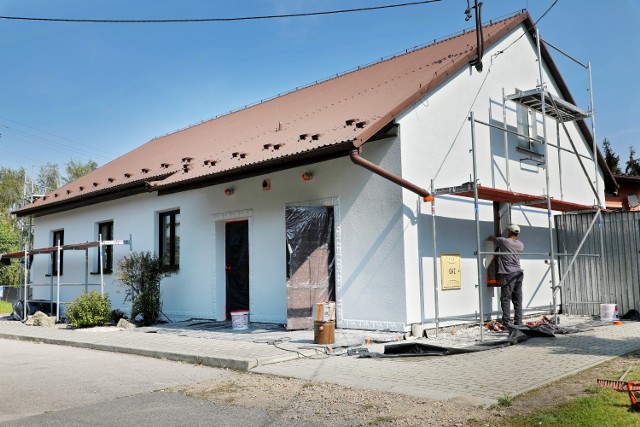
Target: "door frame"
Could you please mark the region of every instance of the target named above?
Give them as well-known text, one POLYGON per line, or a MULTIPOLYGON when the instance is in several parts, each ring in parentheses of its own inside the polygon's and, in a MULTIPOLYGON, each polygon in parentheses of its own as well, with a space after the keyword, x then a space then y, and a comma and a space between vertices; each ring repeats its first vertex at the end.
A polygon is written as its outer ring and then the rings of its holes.
MULTIPOLYGON (((286 208, 293 207, 333 207, 334 259, 335 291, 336 307, 336 326, 340 327, 343 318, 342 279, 341 235, 341 226, 340 203, 339 196, 320 199, 292 202, 286 203, 282 211, 282 217, 285 218, 286 214, 286 208)), ((286 246, 286 223, 283 231, 283 237, 284 243, 286 246)), ((285 287, 286 285, 286 263, 283 267, 283 277, 285 277, 285 287)), ((287 317, 285 303, 285 320, 287 317)))
MULTIPOLYGON (((253 235, 253 209, 244 210, 213 214, 214 230, 214 263, 212 286, 214 290, 213 295, 212 307, 217 321, 226 320, 225 305, 226 307, 226 278, 225 237, 225 225, 227 222, 247 220, 248 222, 249 256, 249 292, 250 296, 255 282, 254 278, 255 270, 254 266, 253 235)), ((250 314, 253 310, 253 304, 250 297, 249 306, 250 314)))

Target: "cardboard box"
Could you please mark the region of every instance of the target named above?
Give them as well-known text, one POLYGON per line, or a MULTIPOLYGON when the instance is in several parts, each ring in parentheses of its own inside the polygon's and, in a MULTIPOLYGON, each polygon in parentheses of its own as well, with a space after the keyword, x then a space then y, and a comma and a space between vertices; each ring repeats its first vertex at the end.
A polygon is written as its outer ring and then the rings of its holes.
POLYGON ((335 321, 335 302, 324 302, 313 304, 312 320, 322 322, 335 321))

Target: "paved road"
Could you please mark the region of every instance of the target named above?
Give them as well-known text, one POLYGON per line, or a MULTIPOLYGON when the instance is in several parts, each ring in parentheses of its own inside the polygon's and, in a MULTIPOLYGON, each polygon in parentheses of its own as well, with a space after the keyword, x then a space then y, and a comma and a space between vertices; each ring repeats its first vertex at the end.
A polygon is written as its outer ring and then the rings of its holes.
POLYGON ((151 425, 155 427, 172 426, 203 426, 207 425, 230 426, 294 426, 271 418, 262 410, 220 405, 164 390, 172 387, 212 379, 223 379, 229 374, 226 370, 130 355, 51 345, 0 339, 0 358, 3 367, 0 376, 0 426, 49 426, 53 425, 76 426, 114 426, 151 425))

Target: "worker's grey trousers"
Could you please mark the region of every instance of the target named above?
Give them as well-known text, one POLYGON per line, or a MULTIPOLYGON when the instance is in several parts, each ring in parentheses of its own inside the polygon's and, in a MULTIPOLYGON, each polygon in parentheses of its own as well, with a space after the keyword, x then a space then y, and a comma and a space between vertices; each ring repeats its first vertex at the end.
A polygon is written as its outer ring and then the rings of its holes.
POLYGON ((510 304, 512 301, 514 308, 514 325, 522 324, 522 318, 523 314, 522 309, 522 292, 523 272, 517 272, 505 275, 501 273, 500 278, 502 282, 501 291, 501 298, 502 320, 503 324, 511 323, 510 308, 510 304))

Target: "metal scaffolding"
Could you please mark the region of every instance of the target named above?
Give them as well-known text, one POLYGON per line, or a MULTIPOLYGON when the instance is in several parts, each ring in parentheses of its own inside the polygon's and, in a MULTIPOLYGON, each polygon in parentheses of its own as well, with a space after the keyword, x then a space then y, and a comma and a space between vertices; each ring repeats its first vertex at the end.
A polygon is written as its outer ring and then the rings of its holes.
MULTIPOLYGON (((483 323, 486 322, 483 304, 484 298, 482 257, 486 255, 499 255, 499 252, 481 250, 479 200, 489 200, 516 205, 533 207, 547 210, 549 252, 541 253, 522 253, 521 256, 549 256, 550 263, 552 299, 554 319, 558 323, 557 294, 578 256, 600 256, 600 254, 581 254, 582 248, 600 217, 603 207, 599 192, 600 187, 598 166, 591 71, 591 64, 585 65, 551 45, 550 46, 589 71, 590 112, 585 111, 549 92, 545 83, 542 64, 541 37, 536 29, 536 36, 539 82, 537 88, 505 96, 503 88, 503 126, 498 126, 476 119, 472 110, 468 118, 470 124, 473 173, 472 181, 459 186, 435 189, 431 183, 432 196, 431 203, 433 234, 434 280, 436 335, 440 326, 438 295, 439 288, 438 284, 435 221, 435 196, 448 194, 473 198, 476 230, 476 254, 479 308, 477 315, 481 328, 481 341, 484 337, 483 323), (508 133, 544 146, 543 162, 530 158, 541 165, 546 162, 545 173, 546 194, 541 196, 512 192, 509 167, 508 133), (549 158, 549 147, 555 148, 559 152, 568 152, 575 155, 595 197, 596 204, 591 206, 555 199, 550 195, 549 158), (502 131, 504 135, 506 170, 506 190, 484 187, 479 184, 477 168, 477 147, 476 124, 502 131), (593 212, 594 216, 574 254, 558 254, 555 249, 553 227, 553 211, 566 212, 593 212), (521 105, 528 109, 541 113, 543 131, 542 140, 508 129, 506 115, 506 101, 510 101, 521 105), (567 122, 582 120, 590 117, 593 142, 591 157, 579 153, 566 125, 567 122), (559 282, 555 274, 558 256, 572 256, 559 282), (553 144, 548 141, 548 119, 556 120, 557 136, 557 144, 553 144), (593 161, 595 169, 595 185, 591 181, 583 159, 593 161), (572 148, 571 150, 560 146, 560 127, 562 128, 572 148)), ((562 182, 562 163, 559 157, 558 162, 560 182, 562 182)))
POLYGON ((104 295, 104 264, 101 259, 104 259, 104 248, 108 246, 121 245, 129 245, 131 250, 131 234, 128 240, 102 240, 101 235, 97 241, 73 244, 62 244, 58 241, 56 246, 37 248, 29 248, 27 244, 24 250, 19 252, 0 254, 0 258, 12 258, 23 259, 23 272, 20 293, 23 297, 23 320, 27 319, 29 296, 28 289, 38 287, 50 287, 50 298, 37 301, 51 304, 56 303, 56 321, 60 320, 60 304, 67 304, 72 301, 60 301, 60 291, 61 287, 70 286, 83 286, 85 293, 88 293, 89 286, 100 286, 101 295, 104 295), (81 283, 61 282, 61 253, 68 250, 85 250, 85 267, 84 276, 85 280, 81 283), (55 274, 50 274, 50 283, 30 283, 29 278, 29 270, 31 266, 30 259, 35 255, 41 254, 56 254, 55 259, 56 265, 55 274), (99 252, 98 260, 100 283, 89 283, 89 248, 97 248, 99 252))

